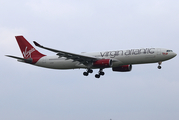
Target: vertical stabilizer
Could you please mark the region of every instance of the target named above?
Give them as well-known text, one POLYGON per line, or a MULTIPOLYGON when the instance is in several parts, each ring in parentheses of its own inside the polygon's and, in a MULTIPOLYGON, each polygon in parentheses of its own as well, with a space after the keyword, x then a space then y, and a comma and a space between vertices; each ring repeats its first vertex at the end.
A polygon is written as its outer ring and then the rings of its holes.
POLYGON ((22 54, 25 59, 29 59, 29 58, 33 60, 33 63, 38 61, 41 57, 45 56, 45 55, 36 50, 23 36, 16 36, 16 39, 21 50, 22 54))

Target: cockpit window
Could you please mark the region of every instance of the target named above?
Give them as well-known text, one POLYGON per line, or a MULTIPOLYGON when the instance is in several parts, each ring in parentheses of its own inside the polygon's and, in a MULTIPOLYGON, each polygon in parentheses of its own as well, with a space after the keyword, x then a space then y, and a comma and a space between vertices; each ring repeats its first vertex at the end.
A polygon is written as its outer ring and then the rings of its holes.
POLYGON ((167 52, 174 52, 171 50, 167 50, 167 52))

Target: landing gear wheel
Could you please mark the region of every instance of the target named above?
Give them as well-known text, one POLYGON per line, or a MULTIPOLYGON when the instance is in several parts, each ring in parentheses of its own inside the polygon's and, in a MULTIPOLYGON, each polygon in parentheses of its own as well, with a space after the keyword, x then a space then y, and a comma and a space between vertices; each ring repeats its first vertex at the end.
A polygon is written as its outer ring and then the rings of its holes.
POLYGON ((98 74, 95 75, 96 78, 100 78, 100 75, 98 74))
POLYGON ((84 76, 88 76, 88 72, 84 72, 83 74, 84 76))
POLYGON ((93 71, 94 70, 90 69, 89 68, 88 73, 93 73, 93 71))
POLYGON ((161 69, 163 67, 159 66, 158 65, 158 69, 161 69))
POLYGON ((102 75, 106 74, 103 72, 98 73, 101 75, 102 75))

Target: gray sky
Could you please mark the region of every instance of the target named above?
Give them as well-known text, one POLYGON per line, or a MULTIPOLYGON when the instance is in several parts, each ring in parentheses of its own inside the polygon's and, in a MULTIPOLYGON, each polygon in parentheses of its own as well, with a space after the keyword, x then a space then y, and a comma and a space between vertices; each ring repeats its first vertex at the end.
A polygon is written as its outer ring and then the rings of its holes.
MULTIPOLYGON (((38 119, 48 120, 110 120, 178 120, 179 116, 179 79, 178 75, 179 61, 178 57, 163 63, 161 71, 157 69, 158 64, 134 65, 132 71, 128 73, 112 72, 112 69, 105 69, 106 76, 96 79, 94 76, 97 71, 96 69, 92 75, 86 77, 82 75, 84 70, 56 70, 41 68, 17 62, 16 60, 5 57, 4 55, 9 54, 18 56, 22 56, 14 36, 19 35, 23 35, 31 43, 35 40, 46 46, 75 53, 112 50, 149 47, 171 48, 174 52, 179 53, 178 45, 179 33, 179 1, 175 0, 152 0, 148 1, 139 0, 135 1, 129 0, 88 0, 84 1, 78 0, 74 1, 70 0, 25 0, 27 1, 19 0, 0 0, 0 45, 1 49, 0 54, 1 61, 0 64, 1 68, 0 71, 1 75, 0 84, 0 120, 40 120, 38 119)), ((41 52, 47 55, 55 55, 55 53, 36 48, 41 52)))

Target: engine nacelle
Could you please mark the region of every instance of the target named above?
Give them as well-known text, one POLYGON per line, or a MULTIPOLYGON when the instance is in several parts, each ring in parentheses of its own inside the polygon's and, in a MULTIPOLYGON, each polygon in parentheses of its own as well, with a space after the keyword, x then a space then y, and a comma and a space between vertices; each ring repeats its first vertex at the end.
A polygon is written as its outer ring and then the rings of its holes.
POLYGON ((102 68, 111 67, 112 65, 112 60, 110 59, 100 59, 102 60, 98 60, 93 63, 94 68, 95 67, 102 68))
POLYGON ((122 65, 124 66, 114 67, 112 69, 113 71, 122 72, 128 72, 132 70, 132 65, 122 65))

